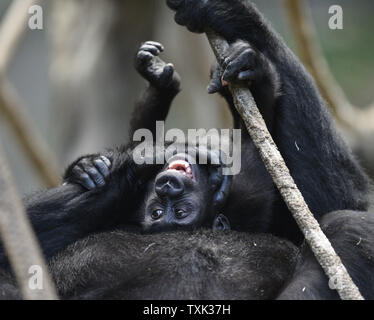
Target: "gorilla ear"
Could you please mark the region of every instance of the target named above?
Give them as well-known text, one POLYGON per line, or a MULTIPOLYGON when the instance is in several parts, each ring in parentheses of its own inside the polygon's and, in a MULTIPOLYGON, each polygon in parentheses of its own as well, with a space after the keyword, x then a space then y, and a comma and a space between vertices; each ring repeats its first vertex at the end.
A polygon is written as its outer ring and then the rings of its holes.
POLYGON ((212 200, 212 206, 213 210, 217 213, 223 208, 226 203, 231 188, 232 182, 232 176, 223 174, 225 163, 222 159, 225 155, 221 150, 218 153, 211 150, 203 149, 199 149, 199 153, 205 151, 207 157, 210 162, 209 169, 209 184, 211 187, 211 189, 214 193, 212 200))
POLYGON ((230 223, 227 217, 221 214, 214 219, 213 225, 212 227, 213 231, 230 231, 231 229, 230 223))
POLYGON ((222 176, 222 182, 220 186, 216 192, 215 193, 213 199, 213 205, 214 209, 219 211, 222 207, 223 208, 226 203, 231 188, 232 180, 232 176, 224 175, 226 176, 222 176))
MULTIPOLYGON (((215 192, 212 200, 213 208, 218 212, 223 208, 226 203, 227 199, 229 195, 232 183, 232 176, 223 174, 223 169, 225 165, 223 164, 222 157, 224 156, 222 152, 220 152, 219 159, 220 160, 214 159, 217 164, 217 160, 221 165, 211 165, 210 170, 210 184, 215 192)), ((211 154, 212 160, 213 158, 212 152, 211 154)))

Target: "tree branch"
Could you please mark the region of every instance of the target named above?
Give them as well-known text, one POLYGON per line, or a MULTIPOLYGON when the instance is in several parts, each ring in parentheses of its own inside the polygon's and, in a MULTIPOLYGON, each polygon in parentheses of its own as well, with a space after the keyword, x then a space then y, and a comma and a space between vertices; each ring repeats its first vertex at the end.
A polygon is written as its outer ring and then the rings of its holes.
MULTIPOLYGON (((362 296, 348 273, 341 260, 334 250, 330 242, 321 229, 319 224, 310 211, 301 193, 297 187, 284 161, 267 128, 264 120, 256 105, 253 97, 249 90, 236 85, 231 85, 230 89, 234 98, 235 107, 241 116, 254 143, 257 148, 264 163, 267 169, 271 175, 285 202, 304 235, 306 240, 329 279, 336 279, 337 275, 341 281, 341 285, 336 289, 343 300, 363 300, 362 296)), ((213 33, 208 32, 208 38, 219 63, 223 61, 225 52, 228 46, 227 42, 213 33)))
POLYGON ((55 187, 59 185, 61 180, 58 167, 53 157, 48 151, 46 144, 35 131, 31 125, 29 118, 25 113, 23 109, 19 108, 19 99, 15 92, 7 81, 0 79, 0 111, 3 115, 6 122, 11 128, 17 139, 21 145, 23 150, 41 179, 47 187, 55 187))
POLYGON ((298 52, 301 59, 315 79, 316 83, 327 102, 334 116, 340 124, 348 128, 363 132, 374 131, 374 104, 368 108, 361 109, 352 105, 347 98, 344 92, 337 82, 332 73, 319 45, 317 33, 309 10, 304 0, 283 0, 290 19, 291 27, 294 33, 298 52))
POLYGON ((57 299, 54 286, 49 275, 48 270, 43 258, 35 236, 31 228, 31 226, 27 218, 21 201, 17 194, 0 144, 0 233, 10 262, 22 294, 23 298, 29 300, 38 300, 42 299, 47 300, 57 299), (42 290, 32 290, 29 285, 30 277, 33 276, 29 272, 31 266, 37 266, 41 268, 42 272, 42 290))
POLYGON ((36 0, 14 0, 9 7, 9 8, 0 25, 0 41, 1 45, 0 50, 0 72, 4 72, 9 64, 17 47, 18 44, 24 35, 29 16, 28 11, 31 6, 37 2, 36 0))
POLYGON ((49 187, 59 186, 60 180, 59 170, 55 160, 48 151, 47 145, 38 134, 37 134, 24 111, 19 107, 20 100, 15 90, 5 79, 5 74, 10 61, 14 55, 14 52, 26 29, 29 7, 37 2, 34 0, 16 0, 11 5, 0 26, 0 41, 1 45, 0 50, 0 110, 10 126, 36 171, 40 176, 43 182, 49 187))

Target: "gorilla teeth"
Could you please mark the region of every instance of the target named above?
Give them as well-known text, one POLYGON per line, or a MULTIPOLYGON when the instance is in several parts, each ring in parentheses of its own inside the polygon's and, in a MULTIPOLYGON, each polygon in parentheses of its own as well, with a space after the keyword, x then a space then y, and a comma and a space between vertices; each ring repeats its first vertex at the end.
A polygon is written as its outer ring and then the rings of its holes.
POLYGON ((191 165, 186 161, 182 160, 176 160, 169 164, 167 171, 175 171, 188 177, 191 179, 193 179, 193 173, 191 165))

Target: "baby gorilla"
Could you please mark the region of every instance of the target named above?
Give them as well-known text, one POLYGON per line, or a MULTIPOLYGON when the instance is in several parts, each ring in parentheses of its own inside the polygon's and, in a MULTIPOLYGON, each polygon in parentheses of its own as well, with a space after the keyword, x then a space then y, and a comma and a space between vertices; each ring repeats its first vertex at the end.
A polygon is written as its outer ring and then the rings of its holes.
MULTIPOLYGON (((188 154, 172 156, 155 178, 148 181, 145 190, 144 200, 135 216, 137 221, 132 221, 141 225, 141 231, 145 234, 180 230, 184 231, 193 230, 204 227, 224 231, 230 230, 230 223, 224 215, 216 213, 217 206, 206 200, 214 198, 214 193, 218 188, 218 199, 224 199, 222 195, 229 187, 230 177, 222 177, 219 167, 195 165, 196 161, 188 154)), ((110 178, 112 162, 107 156, 90 156, 82 158, 68 170, 67 174, 69 182, 79 184, 89 192, 99 188, 105 187, 110 178)))
MULTIPOLYGON (((142 233, 153 233, 178 230, 192 230, 198 228, 212 228, 216 230, 230 230, 230 225, 227 218, 220 214, 228 196, 232 178, 222 174, 223 165, 221 160, 224 155, 220 152, 209 151, 207 146, 201 145, 197 148, 187 148, 188 143, 177 150, 184 150, 182 154, 173 154, 166 157, 167 163, 164 167, 156 165, 135 166, 134 170, 151 173, 142 179, 135 178, 134 183, 140 186, 141 191, 136 191, 136 198, 142 199, 139 205, 134 203, 134 213, 128 211, 123 223, 125 227, 136 225, 136 230, 140 226, 142 233), (204 154, 205 164, 207 159, 210 165, 195 165, 202 162, 198 158, 204 154)), ((180 84, 180 78, 173 65, 162 60, 159 56, 165 49, 159 42, 147 41, 141 45, 136 56, 135 63, 137 71, 148 81, 150 85, 142 100, 137 105, 134 111, 130 127, 130 137, 133 137, 137 130, 144 129, 151 131, 154 138, 156 121, 164 121, 167 115, 174 96, 179 92, 180 84)), ((118 168, 122 167, 118 160, 123 152, 134 160, 138 144, 132 142, 122 148, 117 157, 113 152, 100 155, 93 155, 81 158, 67 170, 65 181, 82 186, 89 191, 105 187, 109 181, 113 182, 120 173, 116 172, 118 168)), ((138 175, 134 173, 129 175, 135 177, 138 175)), ((132 186, 132 190, 137 189, 132 186)))

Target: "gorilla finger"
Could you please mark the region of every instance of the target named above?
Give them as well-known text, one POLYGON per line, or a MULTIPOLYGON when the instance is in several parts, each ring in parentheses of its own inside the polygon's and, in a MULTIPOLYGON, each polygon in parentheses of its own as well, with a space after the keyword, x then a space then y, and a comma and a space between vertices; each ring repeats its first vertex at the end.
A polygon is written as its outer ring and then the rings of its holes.
POLYGON ((231 61, 231 57, 227 57, 223 60, 222 64, 222 68, 225 69, 226 69, 229 64, 231 61))
POLYGON ((81 185, 83 187, 88 190, 92 190, 96 188, 96 186, 94 182, 88 174, 83 169, 78 166, 77 165, 74 169, 74 174, 76 177, 74 180, 76 179, 77 183, 81 185))
POLYGON ((153 41, 148 41, 143 44, 145 45, 153 46, 155 47, 161 52, 163 52, 165 50, 163 45, 160 43, 153 41))
POLYGON ((247 71, 240 72, 238 76, 238 80, 241 81, 250 80, 250 81, 255 79, 255 76, 256 72, 251 70, 247 70, 247 71))
POLYGON ((83 173, 81 176, 81 185, 86 188, 86 189, 91 190, 95 189, 96 187, 95 183, 93 181, 87 173, 83 173))
POLYGON ((153 54, 154 56, 158 56, 160 54, 160 50, 156 47, 157 46, 149 45, 146 44, 142 46, 141 49, 143 51, 149 52, 153 54))
MULTIPOLYGON (((224 70, 233 62, 234 62, 242 55, 243 51, 242 49, 242 51, 238 51, 232 52, 223 60, 222 65, 222 69, 224 70)), ((249 50, 251 50, 250 48, 249 50)))
POLYGON ((102 175, 106 178, 109 176, 110 172, 108 167, 104 161, 100 159, 96 159, 95 161, 94 159, 94 163, 96 167, 102 175))
POLYGON ((171 63, 170 63, 166 65, 163 70, 163 73, 169 76, 172 76, 174 72, 174 65, 171 63))
POLYGON ((244 69, 248 69, 248 68, 253 62, 251 59, 253 55, 253 50, 249 49, 243 52, 238 58, 230 62, 225 71, 223 75, 223 80, 227 81, 233 78, 236 74, 244 69))
POLYGON ((213 79, 212 79, 207 88, 207 90, 209 94, 213 94, 219 92, 223 87, 220 78, 215 78, 213 79))
POLYGON ((91 167, 85 170, 96 185, 96 186, 101 187, 105 186, 105 180, 102 174, 94 167, 91 167))
POLYGON ((155 56, 150 53, 151 52, 145 51, 139 51, 137 57, 138 59, 142 61, 147 62, 151 61, 154 57, 155 56))
POLYGON ((210 82, 207 88, 208 92, 208 93, 213 94, 211 93, 219 92, 223 87, 221 82, 221 78, 223 73, 222 68, 218 63, 217 63, 212 66, 210 74, 210 82))
POLYGON ((167 85, 172 79, 174 72, 174 65, 172 64, 167 64, 164 68, 162 73, 160 77, 160 82, 165 85, 167 85))
POLYGON ((97 186, 101 187, 101 186, 105 185, 105 180, 103 176, 94 165, 94 160, 92 159, 83 159, 79 164, 83 171, 88 174, 91 179, 96 185, 97 186))
POLYGON ((104 156, 100 156, 100 159, 105 163, 108 168, 110 168, 112 164, 110 160, 108 160, 110 159, 104 156))
POLYGON ((229 57, 232 60, 234 60, 239 56, 245 51, 249 49, 252 50, 253 50, 251 46, 248 42, 241 40, 237 40, 237 41, 231 44, 225 51, 225 56, 229 57))

